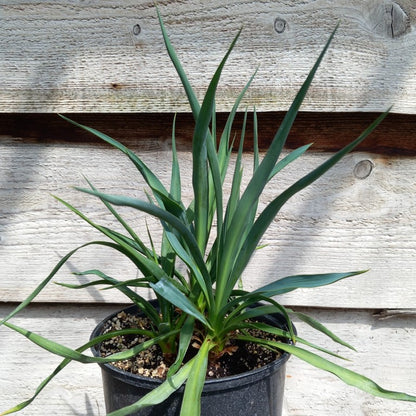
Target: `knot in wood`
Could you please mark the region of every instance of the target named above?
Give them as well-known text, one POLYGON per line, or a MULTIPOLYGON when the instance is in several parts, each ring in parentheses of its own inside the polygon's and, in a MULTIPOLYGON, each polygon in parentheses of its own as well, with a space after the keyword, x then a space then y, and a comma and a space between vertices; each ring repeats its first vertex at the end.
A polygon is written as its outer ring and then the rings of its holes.
POLYGON ((408 15, 402 7, 397 2, 385 1, 376 4, 370 12, 370 18, 373 30, 380 35, 391 38, 397 38, 409 32, 411 28, 410 25, 410 19, 408 15))
POLYGON ((358 162, 354 168, 354 176, 359 179, 364 179, 368 177, 371 173, 374 167, 374 163, 370 160, 366 159, 358 162))
POLYGON ((140 35, 141 31, 141 26, 139 24, 135 24, 133 27, 133 34, 136 36, 140 35))
POLYGON ((286 28, 287 23, 283 18, 277 17, 274 22, 274 30, 279 34, 284 32, 286 28))

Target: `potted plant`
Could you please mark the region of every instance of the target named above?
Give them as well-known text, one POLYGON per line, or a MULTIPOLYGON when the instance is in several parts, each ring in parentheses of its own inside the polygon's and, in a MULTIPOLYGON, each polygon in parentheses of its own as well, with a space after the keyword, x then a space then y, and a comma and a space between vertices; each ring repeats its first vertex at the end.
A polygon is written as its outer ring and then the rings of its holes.
MULTIPOLYGON (((343 346, 352 347, 313 319, 284 307, 275 300, 275 296, 300 288, 313 288, 333 283, 363 271, 309 275, 288 276, 250 292, 239 284, 242 273, 261 242, 261 238, 284 204, 294 195, 316 180, 365 139, 388 114, 384 112, 355 140, 278 195, 259 214, 258 205, 264 188, 281 170, 305 153, 309 146, 303 146, 280 158, 285 142, 301 104, 336 31, 333 32, 293 102, 262 160, 259 155, 256 128, 254 132, 253 172, 246 188, 242 187, 242 162, 246 115, 231 177, 232 186, 227 199, 224 194, 223 187, 233 148, 231 127, 240 103, 254 76, 249 81, 235 102, 221 137, 217 141, 215 117, 215 97, 222 70, 240 34, 236 36, 214 75, 201 105, 193 92, 159 15, 159 20, 167 51, 183 84, 195 121, 192 149, 193 164, 192 177, 194 199, 187 207, 181 197, 181 182, 173 125, 171 182, 168 190, 139 157, 119 142, 96 130, 61 117, 88 131, 123 152, 137 168, 150 190, 147 201, 126 196, 109 195, 99 191, 88 181, 88 188, 78 189, 100 200, 114 217, 124 233, 96 223, 67 202, 57 198, 64 205, 106 237, 106 241, 93 241, 76 248, 63 257, 44 281, 15 310, 0 322, 48 351, 64 358, 60 365, 41 384, 31 398, 2 414, 11 413, 25 408, 59 372, 73 360, 85 363, 98 363, 102 366, 106 389, 111 397, 107 399, 107 409, 112 416, 156 414, 191 416, 220 414, 280 415, 285 363, 291 354, 337 376, 343 381, 376 396, 399 400, 416 401, 416 396, 385 390, 369 379, 330 361, 312 350, 325 354, 337 355, 298 337, 289 317, 294 315, 343 346), (99 325, 88 342, 75 351, 11 323, 10 319, 31 302, 75 252, 89 245, 99 245, 109 247, 126 256, 142 274, 138 279, 120 280, 108 276, 98 270, 91 270, 79 274, 94 276, 89 283, 81 285, 61 285, 73 288, 101 285, 121 291, 133 302, 132 307, 114 314, 99 325), (160 219, 162 232, 160 252, 150 236, 147 244, 116 210, 117 206, 129 207, 160 219), (115 364, 134 367, 131 360, 146 351, 151 355, 155 348, 163 358, 163 366, 156 368, 158 380, 132 373, 115 364), (241 350, 246 355, 254 354, 254 349, 259 350, 260 364, 249 365, 238 371, 231 367, 241 350), (138 286, 153 289, 154 301, 147 301, 135 291, 138 286), (83 353, 88 348, 93 348, 94 357, 83 353), (257 397, 271 388, 270 397, 257 397)), ((258 123, 254 112, 254 126, 258 123)))

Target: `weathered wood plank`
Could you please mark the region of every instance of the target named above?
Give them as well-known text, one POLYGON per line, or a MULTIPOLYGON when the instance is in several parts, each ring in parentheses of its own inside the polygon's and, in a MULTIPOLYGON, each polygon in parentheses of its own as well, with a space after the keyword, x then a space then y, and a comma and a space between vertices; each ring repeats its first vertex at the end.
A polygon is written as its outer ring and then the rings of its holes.
MULTIPOLYGON (((289 150, 313 142, 313 151, 337 151, 356 137, 376 119, 379 114, 369 113, 335 113, 301 112, 298 116, 289 135, 286 146, 289 150)), ((86 113, 88 114, 68 114, 69 117, 81 123, 100 130, 130 146, 130 143, 145 142, 152 140, 170 140, 172 132, 173 113, 161 114, 154 113, 116 114, 86 113)), ((0 138, 14 137, 35 142, 52 144, 79 143, 101 143, 98 139, 63 120, 55 114, 12 114, 2 113, 0 117, 0 138)), ((389 114, 383 122, 357 149, 385 155, 405 155, 412 156, 416 155, 416 115, 389 114)), ((284 117, 285 112, 261 112, 257 114, 258 124, 259 145, 261 149, 267 149, 284 117)), ((182 149, 190 149, 193 135, 194 123, 192 115, 188 113, 180 113, 176 119, 176 133, 178 142, 182 149)), ((252 150, 253 115, 249 113, 247 122, 245 150, 252 150)), ((232 130, 238 141, 244 117, 244 113, 237 113, 232 130)), ((228 114, 220 112, 217 116, 218 136, 222 133, 228 114)))
MULTIPOLYGON (((245 275, 246 288, 257 287, 278 277, 290 274, 371 269, 367 274, 318 291, 303 291, 285 295, 283 301, 289 304, 309 306, 395 308, 413 308, 416 303, 415 255, 416 237, 414 230, 415 214, 416 166, 412 157, 397 156, 391 157, 369 153, 358 152, 350 155, 308 190, 292 199, 271 227, 263 242, 269 246, 257 252, 245 275)), ((88 197, 72 190, 71 186, 84 184, 82 175, 86 175, 99 188, 108 192, 143 196, 143 185, 134 169, 118 152, 96 143, 44 143, 8 137, 0 141, 0 268, 1 272, 0 291, 1 301, 20 301, 47 275, 59 258, 75 247, 91 239, 100 239, 99 235, 50 197, 50 193, 62 196, 100 223, 108 224, 112 220, 107 212, 88 197)), ((68 281, 70 272, 99 267, 118 278, 132 278, 136 272, 127 261, 98 248, 86 250, 72 259, 58 275, 58 280, 68 281)), ((160 140, 133 140, 129 143, 162 178, 166 184, 169 180, 170 142, 163 136, 160 140)), ((38 299, 47 302, 79 302, 124 301, 118 294, 94 290, 77 292, 51 285, 38 299)), ((327 153, 310 153, 281 176, 280 180, 266 191, 262 205, 280 190, 328 157, 327 153)), ((181 150, 180 155, 183 170, 185 198, 190 201, 192 196, 189 182, 190 158, 189 152, 181 150)), ((126 209, 125 215, 137 229, 145 229, 144 217, 126 209)), ((156 221, 149 219, 147 224, 153 232, 159 227, 156 221)), ((250 169, 249 153, 246 155, 246 170, 250 169)))
MULTIPOLYGON (((416 105, 415 57, 416 31, 412 30, 416 17, 416 6, 412 0, 393 1, 389 0, 352 0, 278 1, 215 0, 207 2, 193 0, 185 2, 161 2, 160 8, 174 43, 198 95, 202 95, 215 68, 238 29, 243 26, 244 30, 224 75, 217 104, 219 111, 228 110, 235 96, 259 65, 259 72, 245 103, 264 111, 286 109, 336 23, 341 20, 341 27, 303 108, 316 111, 381 111, 394 103, 394 112, 415 114, 416 105)), ((0 94, 0 112, 94 112, 98 111, 139 112, 188 111, 188 105, 177 78, 164 50, 153 2, 133 0, 116 0, 109 5, 99 1, 1 1, 0 72, 2 87, 0 94)))
MULTIPOLYGON (((387 388, 401 390, 414 394, 416 389, 416 331, 413 317, 398 317, 380 321, 371 311, 306 310, 340 336, 350 340, 358 350, 357 354, 335 347, 338 353, 346 355, 353 360, 347 367, 353 370, 362 372, 387 388)), ((366 415, 389 416, 393 414, 403 416, 414 416, 415 404, 382 400, 365 394, 338 381, 335 377, 313 368, 292 357, 288 364, 285 394, 285 416, 316 415, 366 415)), ((0 362, 0 410, 4 410, 29 397, 39 382, 52 371, 59 361, 20 336, 1 326, 0 331, 0 347, 2 352, 0 362)), ((41 416, 45 414, 103 416, 105 412, 98 366, 71 364, 60 374, 22 415, 41 416)), ((16 324, 29 328, 66 345, 74 347, 81 345, 87 340, 92 329, 105 315, 117 309, 117 305, 84 306, 40 305, 31 307, 13 320, 16 324)), ((298 331, 306 338, 310 337, 311 330, 295 320, 298 331)), ((11 311, 11 305, 0 305, 0 317, 11 311)), ((321 344, 327 347, 334 347, 328 340, 322 339, 321 344)))

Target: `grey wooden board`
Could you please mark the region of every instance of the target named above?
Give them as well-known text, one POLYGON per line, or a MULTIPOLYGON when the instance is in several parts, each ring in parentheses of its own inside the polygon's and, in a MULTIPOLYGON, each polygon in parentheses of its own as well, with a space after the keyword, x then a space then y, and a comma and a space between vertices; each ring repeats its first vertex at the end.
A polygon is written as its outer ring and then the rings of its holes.
MULTIPOLYGON (((257 251, 244 276, 244 287, 253 289, 285 275, 371 269, 367 273, 318 290, 303 290, 286 294, 280 299, 286 304, 312 306, 371 308, 414 308, 416 304, 416 236, 414 232, 415 214, 416 166, 412 157, 394 157, 358 152, 349 155, 336 167, 308 189, 293 198, 281 212, 262 241, 267 246, 257 251)), ((95 200, 74 190, 72 186, 85 185, 82 175, 88 177, 97 188, 107 192, 144 197, 144 186, 137 173, 121 154, 108 148, 92 144, 43 145, 12 139, 3 139, 0 146, 0 301, 22 301, 49 273, 61 257, 74 248, 90 240, 103 239, 99 234, 54 199, 50 194, 61 196, 100 224, 113 225, 111 215, 95 200)), ((72 272, 98 268, 119 279, 131 279, 137 274, 130 263, 107 249, 88 248, 73 257, 57 276, 57 281, 76 282, 77 278, 71 277, 72 272)), ((104 292, 94 289, 73 291, 51 284, 36 299, 45 302, 122 302, 125 298, 114 292, 104 292)), ((309 153, 280 176, 266 191, 260 206, 261 210, 277 193, 328 157, 326 153, 309 153)), ((165 184, 169 183, 169 142, 150 141, 134 147, 165 184)), ((120 210, 138 231, 146 239, 146 222, 158 242, 158 221, 129 210, 120 210)), ((185 201, 191 201, 189 152, 180 152, 185 201)), ((245 159, 245 170, 251 169, 250 154, 245 159)))
MULTIPOLYGON (((416 394, 416 328, 414 315, 395 316, 388 319, 380 319, 370 311, 320 310, 308 310, 300 309, 320 320, 337 334, 353 343, 359 353, 349 352, 320 336, 314 340, 327 347, 334 347, 335 351, 353 360, 347 364, 348 368, 364 373, 386 388, 400 390, 416 394)), ((284 416, 322 416, 329 415, 352 416, 362 415, 369 416, 414 416, 416 404, 386 400, 373 397, 351 387, 346 386, 335 377, 312 367, 292 357, 287 365, 284 411, 284 416)), ((42 380, 53 370, 60 360, 50 355, 22 337, 6 328, 0 327, 0 391, 0 412, 28 398, 42 380)), ((103 416, 105 412, 101 384, 100 371, 97 365, 83 365, 76 363, 67 367, 41 394, 30 407, 18 414, 32 416, 43 416, 47 414, 67 416, 79 415, 88 416, 103 416)), ((77 347, 86 342, 92 329, 103 317, 120 307, 116 305, 81 306, 71 305, 37 305, 31 307, 13 319, 14 323, 32 330, 68 346, 77 347)), ((311 340, 311 329, 295 320, 298 331, 302 336, 311 340)), ((11 309, 11 305, 2 304, 0 308, 0 317, 4 317, 11 309)))
MULTIPOLYGON (((415 114, 416 108, 416 32, 414 28, 416 16, 415 2, 411 0, 396 2, 389 0, 320 0, 272 1, 218 0, 208 1, 192 0, 187 2, 171 1, 159 5, 169 33, 198 96, 202 96, 215 69, 238 30, 243 27, 243 32, 223 76, 217 107, 220 111, 228 110, 237 94, 258 67, 258 74, 245 103, 262 111, 286 110, 334 27, 340 21, 341 25, 303 108, 309 111, 383 111, 393 103, 395 112, 415 114)), ((0 2, 0 77, 2 84, 0 95, 0 112, 145 112, 188 111, 188 106, 179 82, 165 52, 153 2, 141 0, 91 1, 4 1, 0 2)))

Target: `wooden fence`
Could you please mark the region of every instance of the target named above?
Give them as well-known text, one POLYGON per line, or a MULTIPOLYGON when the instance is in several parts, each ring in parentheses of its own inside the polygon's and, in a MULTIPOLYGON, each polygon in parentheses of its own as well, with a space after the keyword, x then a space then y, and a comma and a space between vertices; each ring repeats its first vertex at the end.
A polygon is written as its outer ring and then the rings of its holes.
MULTIPOLYGON (((319 290, 304 290, 281 296, 281 302, 312 314, 341 336, 351 340, 358 351, 349 368, 361 371, 387 388, 416 393, 416 168, 416 5, 412 0, 256 1, 229 0, 191 1, 159 1, 159 6, 172 41, 196 91, 201 98, 215 68, 240 26, 244 30, 221 80, 218 104, 220 130, 234 99, 257 68, 257 76, 242 106, 259 110, 260 146, 265 150, 295 94, 334 27, 340 22, 336 37, 318 73, 288 141, 286 151, 314 141, 313 149, 266 192, 263 203, 359 134, 378 114, 393 105, 392 113, 365 143, 307 190, 292 199, 273 224, 263 243, 268 245, 257 253, 243 278, 248 289, 289 274, 369 269, 368 273, 319 290)), ((84 174, 98 188, 109 192, 144 196, 143 182, 121 154, 64 122, 55 113, 64 113, 78 121, 104 131, 134 149, 165 181, 169 180, 171 127, 174 113, 178 111, 177 134, 184 179, 189 177, 192 122, 184 93, 165 52, 153 3, 142 0, 87 1, 0 1, 0 252, 0 318, 28 295, 66 252, 98 236, 49 195, 59 195, 104 224, 110 217, 72 187, 84 184, 84 174)), ((284 415, 415 415, 415 405, 377 399, 341 384, 338 380, 292 358, 288 367, 284 415)), ((119 295, 95 290, 71 291, 52 284, 14 322, 74 348, 85 342, 96 322, 127 300, 119 295)), ((58 361, 6 328, 0 329, 0 412, 29 397, 39 382, 51 372, 58 361)), ((98 367, 73 365, 44 391, 22 415, 105 415, 98 367)), ((123 260, 102 250, 88 249, 75 258, 58 274, 56 281, 73 281, 72 272, 98 267, 114 276, 135 277, 135 271, 123 260)), ((144 218, 128 211, 126 215, 138 229, 146 227, 144 218)), ((245 162, 249 170, 252 148, 248 137, 245 162)), ((306 338, 310 331, 300 323, 295 322, 306 338)), ((147 218, 148 227, 156 230, 157 222, 147 218)), ((190 182, 184 189, 185 197, 191 198, 190 182)), ((239 114, 235 128, 236 134, 243 120, 239 114)))

